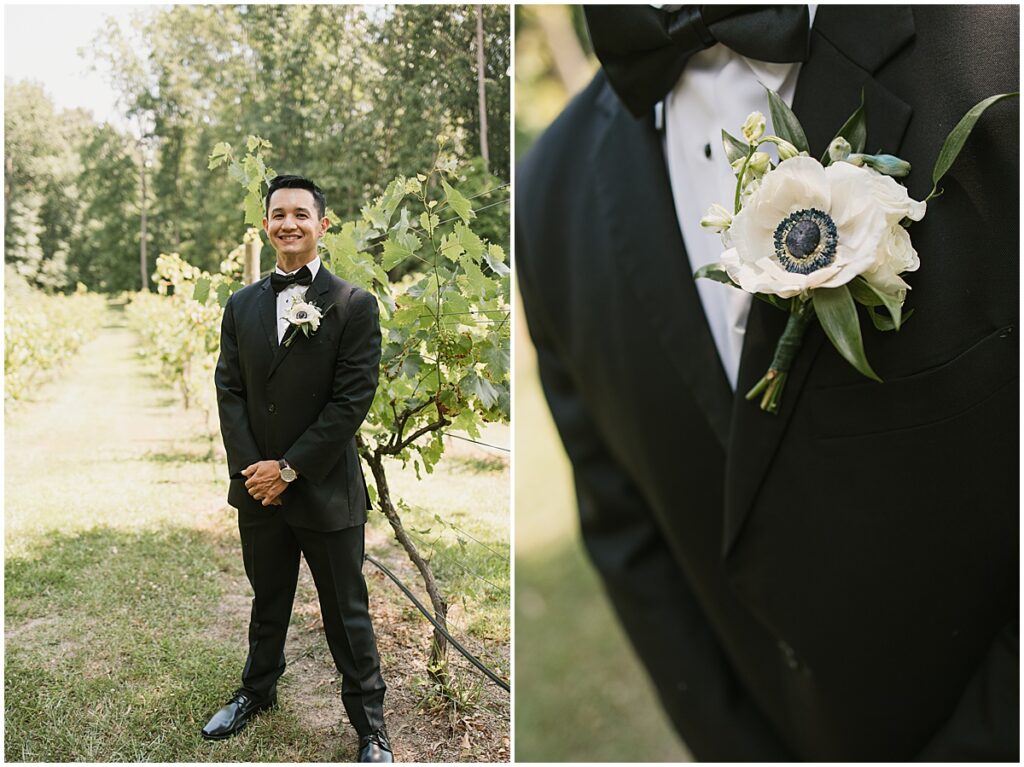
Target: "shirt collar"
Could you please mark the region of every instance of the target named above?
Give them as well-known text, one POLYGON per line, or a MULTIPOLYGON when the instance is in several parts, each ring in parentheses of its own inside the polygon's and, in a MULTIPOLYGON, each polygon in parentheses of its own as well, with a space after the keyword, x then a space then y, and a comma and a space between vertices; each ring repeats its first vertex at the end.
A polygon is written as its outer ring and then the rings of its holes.
MULTIPOLYGON (((307 264, 313 278, 315 279, 321 265, 321 260, 318 255, 314 260, 307 264)), ((280 267, 276 265, 275 272, 279 274, 286 275, 294 274, 298 269, 291 272, 283 272, 280 267)))

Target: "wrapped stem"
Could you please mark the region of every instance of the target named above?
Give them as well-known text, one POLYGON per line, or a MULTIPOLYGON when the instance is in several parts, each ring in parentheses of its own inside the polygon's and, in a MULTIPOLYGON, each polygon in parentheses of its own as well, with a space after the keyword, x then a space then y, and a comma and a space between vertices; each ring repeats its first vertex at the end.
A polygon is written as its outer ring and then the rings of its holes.
POLYGON ((746 395, 746 400, 751 400, 762 394, 761 409, 772 414, 777 414, 783 389, 794 359, 802 345, 806 329, 814 315, 813 303, 797 298, 791 302, 790 314, 786 327, 777 344, 773 359, 767 372, 746 395))

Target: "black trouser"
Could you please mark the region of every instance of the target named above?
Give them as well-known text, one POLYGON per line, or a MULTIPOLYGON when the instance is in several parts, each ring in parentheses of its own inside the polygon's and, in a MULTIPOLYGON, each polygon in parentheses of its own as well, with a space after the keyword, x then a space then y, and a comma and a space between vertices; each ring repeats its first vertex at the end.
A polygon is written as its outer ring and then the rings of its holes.
POLYGON ((242 688, 261 700, 275 694, 277 681, 285 669, 284 647, 298 578, 300 553, 305 557, 317 588, 328 645, 342 680, 342 700, 351 722, 359 735, 367 735, 383 726, 383 700, 386 687, 380 672, 380 663, 368 607, 368 595, 362 572, 364 545, 364 525, 331 532, 320 532, 289 526, 280 508, 263 512, 239 512, 239 525, 245 570, 254 593, 249 631, 249 652, 242 674, 242 688))

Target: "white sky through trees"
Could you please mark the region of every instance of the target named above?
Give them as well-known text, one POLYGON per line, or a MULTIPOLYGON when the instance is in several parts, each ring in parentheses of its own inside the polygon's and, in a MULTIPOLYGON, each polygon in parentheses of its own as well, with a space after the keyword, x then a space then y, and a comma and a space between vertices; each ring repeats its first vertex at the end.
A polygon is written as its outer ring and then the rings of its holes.
POLYGON ((15 81, 31 80, 41 83, 58 110, 82 107, 91 112, 97 121, 107 121, 123 128, 127 127, 116 104, 117 95, 108 82, 104 70, 93 71, 91 58, 79 56, 79 49, 88 48, 96 34, 105 26, 105 17, 114 16, 127 33, 131 14, 150 11, 158 6, 146 5, 4 5, 4 78, 15 81))

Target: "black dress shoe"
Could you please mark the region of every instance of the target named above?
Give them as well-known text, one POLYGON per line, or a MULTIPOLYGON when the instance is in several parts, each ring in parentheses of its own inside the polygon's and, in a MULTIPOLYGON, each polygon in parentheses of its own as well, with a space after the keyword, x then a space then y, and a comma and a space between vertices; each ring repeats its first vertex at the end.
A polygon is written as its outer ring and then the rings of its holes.
POLYGON ((276 706, 276 694, 265 700, 256 700, 249 693, 240 690, 234 694, 227 704, 218 711, 214 715, 204 727, 201 732, 203 738, 210 740, 222 740, 230 737, 241 731, 251 718, 256 714, 262 711, 276 706))
POLYGON ((371 762, 392 763, 394 759, 390 743, 385 729, 382 728, 373 733, 360 737, 360 745, 357 762, 371 762))

